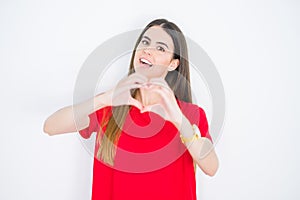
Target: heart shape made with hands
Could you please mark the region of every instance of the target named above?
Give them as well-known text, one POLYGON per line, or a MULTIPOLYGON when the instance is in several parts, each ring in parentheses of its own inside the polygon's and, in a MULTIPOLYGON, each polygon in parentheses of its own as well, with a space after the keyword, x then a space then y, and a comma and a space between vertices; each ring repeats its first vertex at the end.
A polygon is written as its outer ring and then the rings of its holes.
MULTIPOLYGON (((169 88, 167 83, 164 79, 160 78, 151 78, 153 79, 149 79, 147 82, 143 83, 141 88, 145 89, 146 90, 148 95, 150 95, 151 92, 156 93, 156 95, 160 96, 160 94, 156 91, 161 90, 162 87, 169 88)), ((158 114, 164 117, 166 113, 163 107, 163 103, 162 97, 158 97, 161 99, 158 99, 156 103, 146 105, 146 106, 141 103, 141 105, 140 112, 142 113, 150 111, 158 114)))

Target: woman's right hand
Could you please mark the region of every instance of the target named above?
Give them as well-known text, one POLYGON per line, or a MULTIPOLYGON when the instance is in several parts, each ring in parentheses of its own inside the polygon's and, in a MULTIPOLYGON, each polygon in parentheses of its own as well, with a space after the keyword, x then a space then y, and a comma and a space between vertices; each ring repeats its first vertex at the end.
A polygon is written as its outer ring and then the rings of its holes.
POLYGON ((144 76, 138 73, 134 73, 120 80, 115 87, 111 89, 104 93, 103 97, 106 105, 114 106, 127 105, 131 105, 135 106, 140 109, 142 109, 142 103, 132 97, 131 94, 130 90, 133 89, 137 89, 144 86, 146 83, 148 79, 144 76))

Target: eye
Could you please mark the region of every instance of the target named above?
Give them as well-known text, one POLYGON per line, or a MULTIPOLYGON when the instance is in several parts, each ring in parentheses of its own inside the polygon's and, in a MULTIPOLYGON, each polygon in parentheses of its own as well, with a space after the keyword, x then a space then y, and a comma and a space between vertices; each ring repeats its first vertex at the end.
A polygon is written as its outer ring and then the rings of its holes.
POLYGON ((140 42, 144 45, 148 45, 150 43, 146 40, 143 40, 140 42))
POLYGON ((158 45, 157 50, 164 52, 165 52, 165 49, 163 47, 159 46, 158 45))

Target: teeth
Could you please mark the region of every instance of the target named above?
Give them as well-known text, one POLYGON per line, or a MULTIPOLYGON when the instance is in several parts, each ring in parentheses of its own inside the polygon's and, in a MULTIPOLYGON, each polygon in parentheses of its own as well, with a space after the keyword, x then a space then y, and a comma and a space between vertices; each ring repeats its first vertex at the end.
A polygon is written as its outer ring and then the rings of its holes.
POLYGON ((151 63, 147 60, 143 58, 142 57, 141 62, 151 65, 153 64, 151 63))

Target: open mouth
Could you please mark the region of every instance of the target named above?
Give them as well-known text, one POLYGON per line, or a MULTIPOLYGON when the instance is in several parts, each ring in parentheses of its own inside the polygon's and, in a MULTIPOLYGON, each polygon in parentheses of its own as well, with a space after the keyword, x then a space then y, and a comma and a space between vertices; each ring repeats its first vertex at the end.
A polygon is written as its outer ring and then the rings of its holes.
POLYGON ((141 58, 140 61, 141 65, 147 67, 152 67, 153 65, 150 61, 144 58, 141 58))

